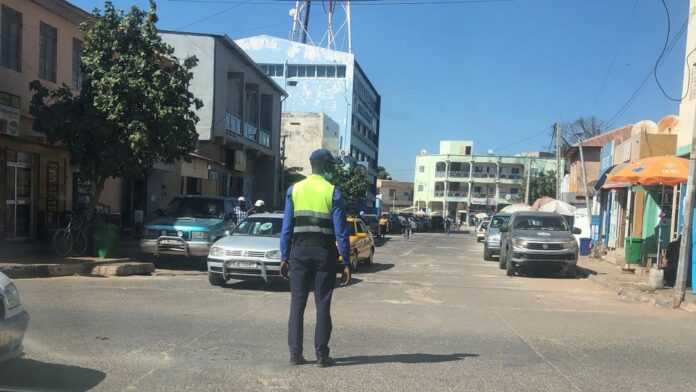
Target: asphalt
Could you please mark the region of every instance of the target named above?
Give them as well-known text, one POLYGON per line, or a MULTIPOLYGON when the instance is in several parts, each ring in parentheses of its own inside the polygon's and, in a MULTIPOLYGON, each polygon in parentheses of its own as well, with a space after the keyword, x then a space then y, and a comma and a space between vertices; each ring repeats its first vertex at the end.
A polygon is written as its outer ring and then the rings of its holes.
MULTIPOLYGON (((0 367, 0 389, 28 390, 111 391, 592 391, 696 391, 696 316, 691 313, 622 301, 614 293, 584 278, 566 279, 553 276, 506 277, 495 262, 483 262, 481 245, 467 235, 416 234, 410 242, 394 237, 377 250, 374 266, 357 273, 353 284, 335 290, 333 306, 334 330, 331 347, 338 366, 322 369, 309 365, 294 367, 287 365, 286 327, 289 297, 285 284, 266 289, 260 285, 234 283, 222 288, 209 286, 206 275, 194 270, 162 272, 150 277, 139 276, 115 278, 67 277, 15 281, 32 319, 25 341, 25 357, 0 367)), ((313 306, 310 302, 306 315, 305 355, 312 360, 313 306)))

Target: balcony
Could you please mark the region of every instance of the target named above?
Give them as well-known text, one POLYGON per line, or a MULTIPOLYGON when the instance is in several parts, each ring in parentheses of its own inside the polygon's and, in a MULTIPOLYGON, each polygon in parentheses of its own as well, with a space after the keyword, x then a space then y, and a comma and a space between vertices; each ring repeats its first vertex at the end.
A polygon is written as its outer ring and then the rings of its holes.
POLYGON ((259 132, 259 138, 258 142, 263 146, 270 148, 271 144, 271 139, 270 132, 266 130, 262 129, 259 132))
POLYGON ((242 124, 241 119, 234 114, 225 111, 225 117, 224 117, 226 133, 229 136, 239 135, 240 137, 242 134, 242 124))
POLYGON ((246 122, 245 127, 245 137, 250 140, 255 141, 257 141, 257 133, 258 131, 256 127, 246 122))
MULTIPOLYGON (((469 171, 450 171, 448 177, 451 178, 459 178, 468 179, 469 175, 469 171)), ((443 171, 436 171, 435 173, 435 177, 438 178, 445 178, 447 172, 443 171)))
MULTIPOLYGON (((468 194, 466 190, 452 190, 447 192, 447 196, 448 200, 454 201, 457 200, 468 200, 468 194)), ((433 194, 435 198, 444 198, 445 194, 446 193, 442 190, 436 190, 433 194)))
POLYGON ((519 183, 523 181, 525 177, 521 174, 501 174, 499 179, 501 183, 519 183))
POLYGON ((477 182, 495 182, 496 180, 496 174, 494 173, 473 173, 472 175, 473 179, 477 182))

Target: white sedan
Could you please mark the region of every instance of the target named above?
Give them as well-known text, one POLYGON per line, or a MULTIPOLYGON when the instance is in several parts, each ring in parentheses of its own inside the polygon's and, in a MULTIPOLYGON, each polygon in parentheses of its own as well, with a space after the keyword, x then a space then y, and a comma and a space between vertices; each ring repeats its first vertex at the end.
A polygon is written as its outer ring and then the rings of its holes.
POLYGON ((0 363, 17 357, 21 355, 23 351, 23 338, 28 325, 29 319, 28 313, 24 309, 21 303, 19 293, 15 285, 7 276, 0 272, 0 363))

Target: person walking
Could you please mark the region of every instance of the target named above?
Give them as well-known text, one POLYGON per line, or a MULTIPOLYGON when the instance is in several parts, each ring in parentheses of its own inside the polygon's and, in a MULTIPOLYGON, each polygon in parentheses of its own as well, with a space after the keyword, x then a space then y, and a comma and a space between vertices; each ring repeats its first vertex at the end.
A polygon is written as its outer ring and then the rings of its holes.
POLYGON ((316 310, 316 324, 314 344, 318 367, 332 366, 333 362, 330 356, 329 342, 332 329, 330 310, 332 295, 336 279, 337 260, 339 253, 343 260, 342 283, 347 285, 351 279, 349 230, 344 209, 344 203, 340 190, 329 182, 333 175, 335 166, 334 158, 328 150, 320 149, 311 153, 310 160, 313 174, 289 188, 286 197, 281 236, 281 275, 290 281, 291 299, 288 327, 288 342, 291 365, 300 365, 306 363, 303 353, 303 327, 305 307, 310 291, 314 291, 316 310))
POLYGON ((246 200, 243 196, 239 196, 237 200, 238 200, 238 205, 234 208, 234 212, 237 225, 241 223, 247 217, 246 200))

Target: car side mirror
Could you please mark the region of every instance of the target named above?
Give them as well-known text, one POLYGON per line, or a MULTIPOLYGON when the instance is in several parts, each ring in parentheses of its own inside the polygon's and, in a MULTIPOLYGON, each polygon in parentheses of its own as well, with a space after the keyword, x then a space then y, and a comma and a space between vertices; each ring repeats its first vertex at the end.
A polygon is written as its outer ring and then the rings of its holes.
POLYGON ((579 228, 575 227, 572 229, 572 233, 578 235, 582 233, 582 230, 579 228))

